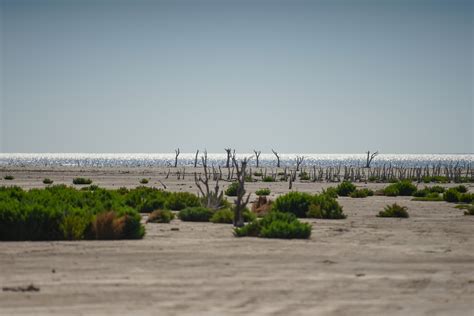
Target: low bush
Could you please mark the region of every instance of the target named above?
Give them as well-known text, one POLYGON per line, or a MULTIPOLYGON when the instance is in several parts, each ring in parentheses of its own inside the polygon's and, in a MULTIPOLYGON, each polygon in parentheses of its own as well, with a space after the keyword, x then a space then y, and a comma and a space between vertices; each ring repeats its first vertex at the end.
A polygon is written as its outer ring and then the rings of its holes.
POLYGON ((88 185, 92 183, 92 180, 88 178, 83 178, 77 177, 79 178, 74 178, 73 180, 73 184, 78 185, 88 185))
POLYGON ((169 222, 175 218, 175 217, 174 213, 169 210, 156 210, 152 212, 151 212, 149 216, 148 215, 147 224, 148 222, 155 223, 171 223, 169 222))
POLYGON ((288 194, 282 195, 277 198, 273 204, 272 209, 274 211, 291 213, 298 217, 306 217, 309 207, 313 200, 313 196, 307 193, 295 192, 289 192, 288 194))
POLYGON ((443 193, 445 192, 445 188, 437 185, 435 186, 429 187, 428 190, 432 193, 443 193))
POLYGON ((265 182, 275 182, 275 179, 271 176, 266 176, 264 177, 263 177, 262 181, 265 182))
POLYGON ((458 185, 460 186, 456 186, 451 189, 455 190, 460 193, 466 193, 468 191, 467 187, 463 185, 458 185))
POLYGON ((399 195, 399 191, 397 186, 392 184, 384 188, 383 192, 385 196, 397 196, 399 195))
POLYGON ((384 210, 379 212, 378 217, 391 217, 408 218, 409 216, 408 212, 407 211, 407 207, 399 205, 395 203, 391 205, 387 205, 384 209, 384 210))
POLYGON ((257 196, 268 196, 271 192, 269 188, 263 188, 261 189, 260 189, 255 192, 257 196))
POLYGON ((6 180, 14 180, 15 179, 14 176, 10 175, 5 175, 4 178, 6 180))
POLYGON ((469 215, 473 216, 474 214, 474 205, 470 205, 464 213, 464 215, 469 215))
POLYGON ((266 215, 260 220, 256 220, 240 228, 235 228, 234 232, 235 236, 240 237, 251 236, 255 237, 270 238, 295 239, 306 239, 310 238, 311 232, 311 225, 307 223, 301 223, 293 214, 276 212, 271 212, 266 215))
POLYGON ((33 189, 26 191, 16 187, 8 188, 0 188, 0 240, 55 240, 106 239, 127 239, 142 238, 144 234, 144 229, 140 222, 141 217, 137 212, 126 205, 123 197, 113 190, 98 189, 93 191, 86 191, 78 190, 62 185, 57 186, 50 186, 44 189, 33 189))
POLYGON ((149 182, 149 180, 145 178, 143 178, 140 180, 140 184, 148 184, 149 182))
POLYGON ((158 209, 163 209, 170 193, 159 189, 142 186, 138 187, 130 190, 124 194, 125 204, 135 209, 139 212, 148 213, 158 209))
POLYGON ((263 175, 262 172, 255 172, 254 171, 253 176, 260 177, 263 175))
POLYGON ((43 179, 43 184, 48 184, 46 185, 53 184, 54 181, 48 178, 44 178, 46 179, 43 179))
POLYGON ((343 181, 343 182, 339 184, 336 188, 337 194, 340 196, 349 196, 352 192, 356 190, 356 186, 352 183, 348 181, 343 181))
POLYGON ((166 209, 177 210, 181 210, 187 207, 196 207, 201 205, 200 199, 194 194, 186 192, 171 192, 167 197, 164 205, 166 209))
POLYGON ((384 189, 384 192, 386 196, 411 196, 415 191, 416 193, 417 189, 415 185, 411 183, 412 182, 408 180, 405 180, 391 184, 384 189))
POLYGON ((358 189, 352 192, 350 195, 351 198, 365 198, 369 196, 373 196, 374 194, 375 193, 371 190, 367 188, 362 188, 364 189, 358 189))
POLYGON ((232 182, 227 188, 224 193, 225 193, 225 195, 233 197, 237 196, 239 185, 237 182, 232 182))
POLYGON ((214 212, 211 210, 207 208, 203 207, 188 207, 178 212, 178 216, 182 221, 203 222, 209 222, 210 218, 213 216, 214 212))
POLYGON ((228 209, 222 209, 215 212, 210 219, 211 222, 215 223, 219 223, 232 224, 234 219, 234 213, 232 210, 228 209))
POLYGON ((325 191, 323 188, 322 194, 324 194, 333 198, 337 198, 338 197, 337 190, 335 187, 328 187, 325 191))
POLYGON ((416 201, 443 201, 443 198, 439 193, 433 192, 429 193, 425 194, 427 195, 421 196, 416 196, 411 200, 416 201))
POLYGON ((311 204, 310 204, 308 212, 307 211, 306 216, 311 218, 332 219, 345 219, 347 216, 343 213, 343 209, 336 200, 336 199, 328 195, 324 194, 314 196, 311 204))
POLYGON ((443 200, 447 202, 454 203, 460 202, 459 201, 461 193, 459 192, 454 188, 450 188, 444 192, 443 196, 443 200))
POLYGON ((306 172, 301 172, 299 175, 300 180, 306 181, 310 180, 310 177, 308 173, 306 172))
POLYGON ((471 203, 474 199, 474 194, 466 193, 461 193, 459 197, 459 202, 462 203, 471 203))

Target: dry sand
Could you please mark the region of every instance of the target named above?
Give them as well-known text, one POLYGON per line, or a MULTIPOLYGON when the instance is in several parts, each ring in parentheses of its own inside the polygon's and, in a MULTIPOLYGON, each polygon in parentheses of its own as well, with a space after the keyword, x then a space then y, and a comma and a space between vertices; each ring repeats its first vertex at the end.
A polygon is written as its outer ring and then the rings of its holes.
MULTIPOLYGON (((375 197, 363 199, 338 198, 348 216, 347 220, 307 220, 313 224, 311 240, 279 240, 233 237, 231 225, 206 223, 188 223, 175 220, 170 224, 146 224, 147 234, 143 240, 133 241, 27 242, 0 242, 0 287, 26 287, 32 283, 39 288, 38 292, 0 291, 0 315, 115 315, 119 314, 150 315, 444 315, 474 315, 474 217, 463 216, 463 212, 444 202, 415 202, 406 197, 375 197), (411 217, 407 219, 387 219, 374 216, 386 205, 395 202, 407 206, 411 217)), ((187 175, 184 181, 171 176, 164 180, 163 170, 117 170, 112 169, 86 170, 20 170, 0 170, 0 186, 15 184, 28 188, 43 187, 42 178, 49 177, 59 183, 70 184, 74 176, 91 177, 95 183, 105 187, 136 186, 142 177, 151 177, 150 185, 160 186, 159 179, 172 191, 196 191, 192 177, 187 175), (14 181, 2 180, 5 174, 15 175, 14 181)), ((249 190, 270 186, 274 195, 287 192, 288 183, 259 183, 249 185, 249 190)), ((295 183, 294 190, 316 192, 332 184, 308 183, 295 183)), ((376 188, 384 185, 368 185, 376 188)))

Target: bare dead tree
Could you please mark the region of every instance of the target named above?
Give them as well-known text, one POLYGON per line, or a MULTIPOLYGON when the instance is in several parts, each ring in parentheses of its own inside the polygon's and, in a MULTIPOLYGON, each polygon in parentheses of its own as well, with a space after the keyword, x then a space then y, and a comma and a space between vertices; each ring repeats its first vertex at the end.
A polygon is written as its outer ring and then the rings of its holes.
POLYGON ((261 152, 262 151, 256 151, 254 148, 254 151, 256 159, 256 166, 258 169, 259 165, 259 159, 261 152))
POLYGON ((214 190, 210 189, 209 181, 211 176, 208 171, 207 160, 207 151, 205 151, 203 157, 201 157, 202 162, 203 166, 204 173, 203 177, 200 173, 199 177, 195 171, 194 173, 195 183, 203 197, 203 199, 207 208, 218 209, 222 206, 224 197, 223 196, 223 191, 219 191, 219 179, 217 179, 215 183, 214 190))
POLYGON ((197 166, 197 162, 198 160, 199 148, 196 152, 194 163, 194 168, 198 167, 197 166))
POLYGON ((280 158, 277 152, 272 149, 273 154, 276 156, 277 160, 277 166, 279 169, 280 165, 280 158))
POLYGON ((366 168, 370 168, 370 165, 373 159, 378 155, 378 151, 375 152, 371 154, 370 155, 370 151, 366 151, 367 155, 366 168))
MULTIPOLYGON (((227 154, 226 168, 229 168, 230 167, 231 153, 232 149, 230 148, 225 148, 225 150, 227 154)), ((234 152, 235 154, 235 149, 234 152)))
POLYGON ((180 149, 179 148, 175 150, 175 161, 174 166, 176 169, 178 161, 178 157, 180 153, 180 149))
POLYGON ((237 197, 235 201, 234 216, 234 227, 240 227, 244 226, 244 222, 242 214, 245 208, 248 203, 250 198, 250 193, 244 200, 245 192, 245 186, 246 170, 249 159, 245 158, 239 164, 233 156, 232 160, 234 167, 236 170, 237 181, 238 185, 237 192, 237 197))
POLYGON ((299 171, 299 169, 305 157, 303 156, 297 156, 296 159, 296 171, 299 171))

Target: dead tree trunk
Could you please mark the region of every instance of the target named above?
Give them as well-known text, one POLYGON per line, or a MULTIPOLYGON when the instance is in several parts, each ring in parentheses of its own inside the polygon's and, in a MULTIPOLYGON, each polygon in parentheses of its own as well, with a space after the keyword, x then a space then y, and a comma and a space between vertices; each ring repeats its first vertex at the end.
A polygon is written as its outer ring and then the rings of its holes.
POLYGON ((305 157, 303 156, 299 157, 301 156, 297 156, 296 159, 296 171, 299 171, 299 169, 305 157))
POLYGON ((174 166, 176 169, 178 161, 178 157, 180 153, 180 149, 179 148, 175 150, 175 161, 174 166))
POLYGON ((244 226, 244 220, 242 214, 245 208, 249 201, 250 195, 249 193, 244 200, 245 192, 245 184, 246 170, 248 162, 248 159, 246 158, 240 162, 240 166, 234 156, 232 160, 234 166, 236 170, 237 181, 238 185, 237 193, 237 197, 235 201, 234 216, 234 223, 233 223, 235 227, 240 227, 244 226))
POLYGON ((207 162, 207 153, 205 150, 203 158, 201 157, 203 166, 204 174, 202 178, 201 173, 198 178, 196 171, 194 173, 195 183, 203 197, 203 200, 207 208, 215 209, 219 209, 223 204, 223 191, 219 191, 219 179, 216 180, 215 186, 213 192, 209 187, 209 183, 210 175, 208 171, 207 162))
MULTIPOLYGON (((231 153, 232 149, 230 148, 225 148, 226 154, 227 152, 226 168, 229 168, 230 167, 231 153)), ((234 152, 235 154, 235 151, 234 152)))
POLYGON ((280 168, 280 158, 277 152, 276 152, 272 149, 273 154, 276 156, 277 160, 277 167, 280 168))
POLYGON ((196 152, 194 163, 194 168, 198 167, 197 166, 197 162, 198 160, 199 148, 196 152))
POLYGON ((259 165, 259 157, 261 153, 261 151, 258 151, 254 150, 255 155, 256 159, 256 166, 258 169, 259 165))
POLYGON ((366 164, 366 168, 370 168, 370 165, 373 159, 378 155, 378 151, 375 152, 371 154, 370 155, 370 151, 367 151, 367 157, 366 164))

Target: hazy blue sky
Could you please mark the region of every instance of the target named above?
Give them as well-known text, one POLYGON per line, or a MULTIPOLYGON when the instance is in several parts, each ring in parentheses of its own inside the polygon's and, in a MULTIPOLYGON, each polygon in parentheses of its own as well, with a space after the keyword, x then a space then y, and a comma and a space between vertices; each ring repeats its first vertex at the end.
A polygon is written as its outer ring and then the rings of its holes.
POLYGON ((170 1, 1 0, 0 44, 0 126, 0 152, 172 152, 177 146, 188 153, 205 147, 211 152, 222 152, 224 147, 233 147, 242 152, 257 148, 267 152, 274 147, 281 152, 348 153, 377 149, 384 153, 473 153, 473 49, 473 1, 386 0, 372 1, 263 1, 220 1, 178 0, 170 1))

